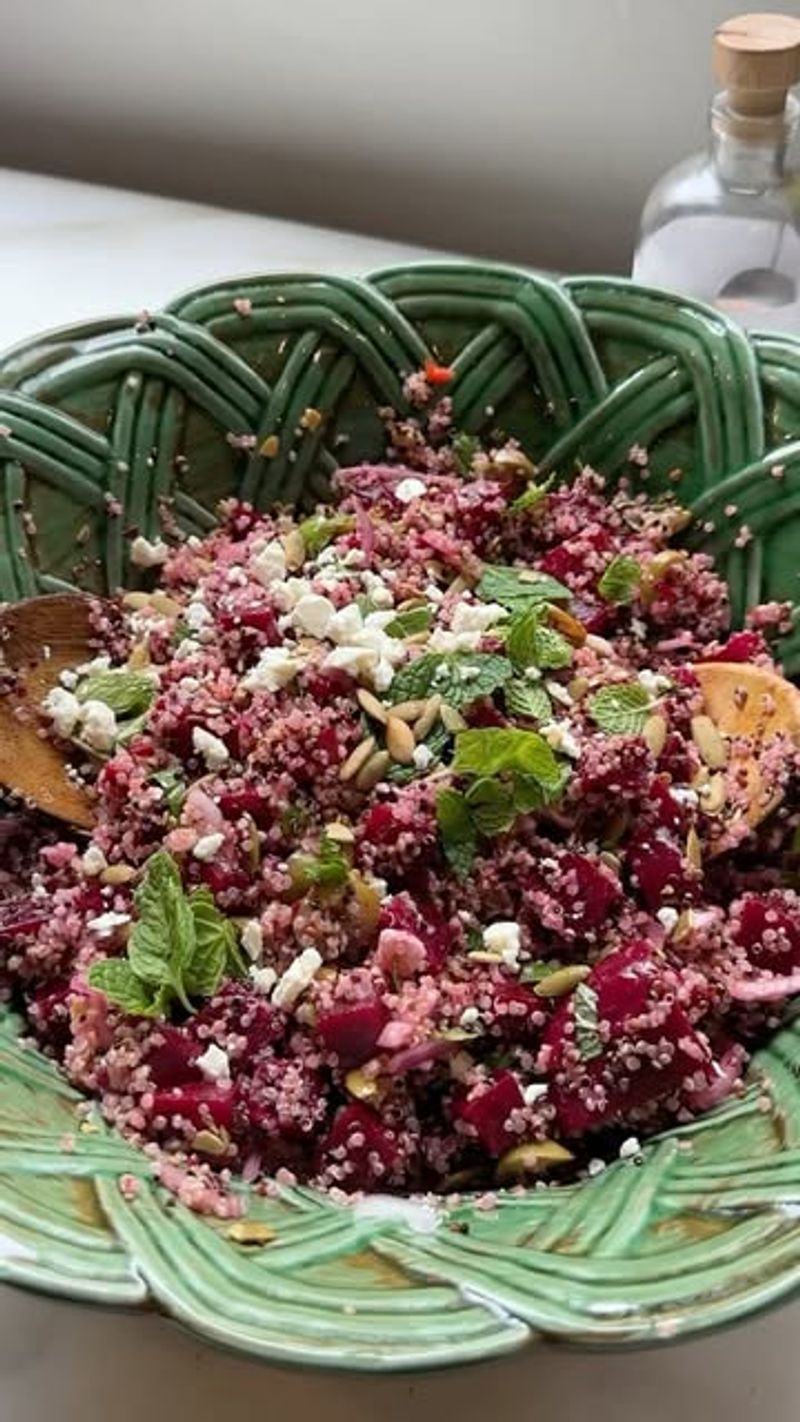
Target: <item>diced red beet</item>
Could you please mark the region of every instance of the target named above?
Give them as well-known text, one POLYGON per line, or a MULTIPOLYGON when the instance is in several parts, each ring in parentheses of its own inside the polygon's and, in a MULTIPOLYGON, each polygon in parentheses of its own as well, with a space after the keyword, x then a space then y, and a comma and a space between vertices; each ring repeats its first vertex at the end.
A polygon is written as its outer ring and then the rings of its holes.
POLYGON ((800 967, 800 907, 793 896, 777 891, 764 895, 750 894, 744 897, 739 907, 736 939, 744 948, 750 961, 759 969, 768 969, 780 974, 790 972, 800 967))
POLYGON ((311 696, 324 704, 328 701, 340 696, 349 696, 353 689, 353 678, 347 673, 337 668, 323 669, 315 664, 311 664, 302 675, 302 683, 311 696))
POLYGON ((283 1038, 286 1028, 286 1017, 263 997, 258 995, 240 981, 232 981, 225 984, 213 999, 206 1003, 191 1020, 191 1029, 194 1034, 203 1026, 217 1026, 225 1033, 245 1037, 247 1044, 247 1058, 248 1064, 267 1048, 274 1046, 283 1038))
POLYGON ((572 614, 584 627, 589 634, 602 636, 608 631, 613 620, 613 611, 608 603, 598 603, 579 597, 575 597, 569 607, 572 614))
MULTIPOLYGON (((559 1127, 569 1137, 625 1118, 627 1113, 659 1101, 679 1089, 683 1081, 711 1061, 709 1050, 681 1007, 674 1003, 657 1013, 657 1020, 649 1021, 649 1015, 658 1005, 657 987, 660 971, 651 946, 644 942, 636 942, 599 960, 586 983, 597 994, 597 1019, 610 1027, 608 1044, 600 1054, 585 1061, 580 1069, 581 1083, 552 1084, 550 1098, 556 1108, 559 1127), (654 1045, 667 1041, 673 1049, 669 1063, 658 1066, 642 1053, 634 1070, 623 1062, 609 1063, 609 1057, 627 1041, 654 1045), (600 1086, 604 1091, 602 1102, 596 1098, 600 1086)), ((554 1078, 563 1066, 570 1038, 564 1030, 573 1019, 574 998, 562 999, 542 1039, 550 1054, 547 1072, 554 1078)))
POLYGON ((70 981, 66 978, 39 991, 29 1004, 28 1010, 32 1023, 41 1037, 60 1052, 65 1049, 71 1038, 71 1023, 68 1002, 71 991, 70 981))
POLYGON ((149 1051, 147 1059, 151 1079, 155 1086, 161 1088, 170 1088, 202 1080, 202 1074, 195 1064, 202 1050, 196 1040, 182 1029, 169 1026, 159 1027, 159 1034, 164 1040, 149 1051))
POLYGON ((669 782, 663 776, 655 776, 648 789, 646 810, 648 822, 652 821, 653 827, 672 832, 678 832, 687 828, 689 818, 688 807, 678 801, 671 792, 669 782))
POLYGON ((507 724, 507 719, 495 705, 490 698, 480 698, 468 707, 465 714, 465 718, 471 728, 491 728, 502 727, 507 724))
POLYGON ((52 910, 48 899, 38 899, 26 895, 10 898, 0 901, 0 942, 35 933, 50 917, 52 910))
POLYGON ((168 1118, 179 1115, 200 1129, 210 1122, 229 1131, 233 1124, 235 1096, 233 1086, 201 1081, 187 1083, 170 1088, 163 1088, 154 1092, 152 1114, 156 1116, 162 1115, 168 1118))
POLYGON ((337 765, 343 757, 336 727, 332 726, 323 726, 317 737, 317 748, 321 755, 321 759, 329 765, 337 765))
POLYGON ((575 925, 586 932, 598 927, 606 918, 611 907, 621 897, 622 887, 611 872, 603 867, 599 860, 568 851, 561 857, 560 864, 562 869, 577 885, 577 892, 574 896, 563 890, 562 901, 566 917, 575 925))
POLYGON ((568 582, 570 578, 580 576, 585 572, 587 551, 594 552, 608 552, 612 546, 611 536, 602 527, 596 525, 582 531, 575 539, 565 541, 548 551, 540 561, 539 566, 541 570, 561 581, 568 582))
POLYGON ((272 821, 269 798, 263 791, 255 787, 224 791, 218 796, 219 809, 226 820, 234 821, 248 813, 259 827, 268 827, 272 821))
POLYGON ((282 639, 274 612, 270 606, 264 605, 247 607, 238 613, 242 626, 260 633, 266 645, 271 646, 279 645, 282 639))
POLYGON ((390 928, 411 932, 421 939, 425 946, 428 970, 434 973, 441 969, 449 953, 456 934, 432 903, 419 899, 414 903, 405 893, 386 899, 380 907, 379 930, 390 928))
POLYGON ((761 633, 749 630, 743 630, 732 634, 730 638, 715 652, 703 654, 702 661, 707 662, 740 663, 751 662, 768 651, 766 641, 761 633))
POLYGON ((344 1068, 358 1067, 375 1053, 378 1038, 389 1019, 389 1011, 378 998, 358 1003, 345 1003, 319 1013, 317 1020, 317 1030, 327 1050, 335 1052, 344 1068))
POLYGON ((631 840, 627 853, 627 861, 631 879, 648 908, 655 911, 665 903, 672 905, 680 902, 692 893, 695 886, 688 873, 687 868, 678 845, 650 831, 641 830, 631 840))
POLYGON ((524 1106, 524 1099, 517 1078, 510 1070, 498 1070, 494 1075, 488 1088, 462 1101, 454 1108, 461 1119, 474 1128, 481 1144, 488 1153, 494 1156, 499 1155, 514 1142, 514 1138, 505 1128, 505 1124, 512 1112, 524 1106))
POLYGON ((286 1141, 308 1139, 318 1131, 327 1113, 327 1097, 320 1073, 308 1065, 298 1062, 288 1063, 271 1054, 264 1054, 250 1077, 241 1077, 237 1083, 238 1118, 243 1112, 249 1126, 273 1139, 277 1136, 286 1141), (287 1077, 291 1083, 289 1091, 285 1089, 287 1077))
POLYGON ((382 845, 392 843, 400 831, 400 828, 395 811, 390 803, 380 802, 373 805, 368 811, 363 820, 361 828, 364 839, 370 843, 382 845))
POLYGON ((243 868, 236 865, 226 865, 215 862, 202 863, 200 874, 203 881, 215 897, 224 895, 229 896, 236 893, 242 894, 252 886, 252 876, 243 868))
POLYGON ((371 1190, 385 1183, 397 1160, 398 1146, 393 1133, 386 1128, 376 1113, 364 1104, 355 1102, 339 1108, 321 1150, 323 1164, 334 1163, 345 1166, 346 1178, 341 1182, 349 1189, 371 1190), (344 1152, 343 1160, 339 1158, 339 1150, 344 1152))

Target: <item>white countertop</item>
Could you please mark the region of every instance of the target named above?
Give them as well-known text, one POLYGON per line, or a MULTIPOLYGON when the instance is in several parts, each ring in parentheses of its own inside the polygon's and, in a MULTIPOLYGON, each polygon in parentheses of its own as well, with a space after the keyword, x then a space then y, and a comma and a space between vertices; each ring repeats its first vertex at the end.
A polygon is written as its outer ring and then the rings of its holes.
MULTIPOLYGON (((266 1407, 276 1422, 374 1422, 435 1422, 443 1416, 462 1422, 556 1418, 570 1422, 797 1422, 800 1404, 800 1303, 706 1341, 622 1355, 602 1355, 541 1348, 482 1367, 422 1377, 372 1378, 302 1373, 270 1368, 208 1348, 157 1316, 93 1310, 0 1287, 0 1416, 3 1422, 98 1422, 108 1416, 115 1422, 206 1422, 257 1415, 266 1407)), ((273 269, 354 272, 428 255, 419 249, 258 217, 0 170, 0 348, 55 324, 156 306, 183 288, 226 275, 273 269)))

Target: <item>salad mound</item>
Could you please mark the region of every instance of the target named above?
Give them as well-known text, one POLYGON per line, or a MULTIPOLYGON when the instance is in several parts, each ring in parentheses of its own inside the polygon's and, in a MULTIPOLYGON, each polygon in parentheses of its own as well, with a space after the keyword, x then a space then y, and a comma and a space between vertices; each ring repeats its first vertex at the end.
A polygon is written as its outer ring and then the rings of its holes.
POLYGON ((115 1125, 149 1152, 164 1183, 195 1209, 235 1214, 240 1198, 226 1188, 234 1171, 265 1190, 276 1177, 344 1191, 454 1191, 599 1168, 615 1154, 635 1155, 639 1135, 692 1117, 740 1089, 752 1040, 778 1022, 789 996, 800 989, 800 900, 796 888, 798 749, 786 728, 767 737, 728 728, 711 694, 723 669, 741 708, 776 667, 767 639, 787 626, 786 606, 756 608, 744 630, 730 631, 726 587, 707 558, 674 545, 689 516, 674 501, 609 490, 589 468, 564 485, 541 479, 514 440, 489 448, 451 429, 449 405, 421 374, 408 382, 421 416, 405 422, 386 411, 392 446, 387 463, 340 470, 334 503, 304 517, 227 502, 213 534, 172 543, 135 537, 131 551, 153 587, 95 604, 95 659, 64 674, 42 706, 43 724, 95 790, 97 823, 88 843, 16 805, 7 809, 0 909, 0 961, 6 993, 24 1005, 32 1033, 115 1125))

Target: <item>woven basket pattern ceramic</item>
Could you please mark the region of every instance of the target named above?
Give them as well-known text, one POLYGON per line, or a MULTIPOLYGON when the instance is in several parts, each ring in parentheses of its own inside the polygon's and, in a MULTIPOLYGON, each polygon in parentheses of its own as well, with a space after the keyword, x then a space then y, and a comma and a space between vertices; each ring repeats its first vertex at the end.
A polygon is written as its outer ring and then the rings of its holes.
MULTIPOLYGON (((15 599, 76 584, 101 591, 137 584, 125 554, 131 528, 153 536, 166 509, 190 532, 209 529, 218 498, 235 493, 265 507, 277 500, 311 502, 325 494, 334 467, 382 454, 381 406, 403 410, 402 379, 430 354, 455 367, 452 394, 459 428, 518 435, 541 468, 566 476, 583 459, 614 477, 626 471, 632 444, 649 449, 648 489, 674 488, 698 515, 691 538, 714 553, 729 580, 736 618, 756 599, 796 596, 800 548, 800 341, 745 335, 716 312, 620 281, 585 277, 557 283, 504 268, 448 264, 396 269, 361 281, 316 277, 257 277, 196 290, 147 320, 109 320, 40 338, 0 358, 0 598, 15 599), (301 417, 308 406, 325 416, 314 430, 301 417)), ((643 1165, 617 1164, 589 1183, 501 1196, 496 1211, 482 1212, 468 1201, 438 1214, 401 1205, 391 1214, 343 1206, 303 1188, 251 1203, 251 1213, 275 1231, 271 1244, 250 1250, 229 1238, 225 1225, 197 1218, 167 1196, 150 1175, 148 1162, 96 1119, 80 1125, 76 1095, 47 1061, 18 1042, 21 1023, 8 1011, 0 1021, 0 1278, 75 1298, 118 1304, 155 1302, 189 1326, 225 1344, 273 1359, 369 1369, 421 1367, 489 1357, 541 1335, 600 1345, 651 1341, 715 1327, 789 1295, 800 1281, 800 1031, 789 1025, 756 1058, 747 1095, 647 1145, 643 1165), (118 1186, 126 1173, 139 1183, 131 1199, 118 1186)), ((800 672, 799 631, 783 643, 786 666, 800 672)))

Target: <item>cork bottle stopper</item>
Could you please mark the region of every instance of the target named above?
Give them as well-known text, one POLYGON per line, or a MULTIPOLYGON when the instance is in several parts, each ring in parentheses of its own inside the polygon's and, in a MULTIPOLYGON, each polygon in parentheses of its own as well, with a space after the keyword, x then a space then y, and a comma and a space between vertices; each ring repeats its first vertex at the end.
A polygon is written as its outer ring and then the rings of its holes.
POLYGON ((775 13, 752 13, 729 19, 716 32, 714 44, 714 71, 727 90, 729 108, 737 114, 754 118, 767 118, 783 114, 788 90, 800 81, 800 19, 775 13))

